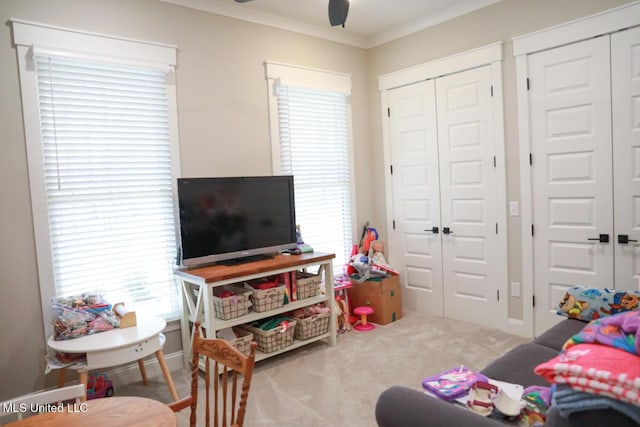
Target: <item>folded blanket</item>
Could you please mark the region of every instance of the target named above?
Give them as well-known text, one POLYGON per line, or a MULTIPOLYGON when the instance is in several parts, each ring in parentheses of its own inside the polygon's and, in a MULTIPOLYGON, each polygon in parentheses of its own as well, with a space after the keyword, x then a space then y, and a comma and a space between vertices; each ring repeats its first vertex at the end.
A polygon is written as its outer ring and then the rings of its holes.
POLYGON ((594 343, 621 349, 628 352, 636 355, 640 355, 640 311, 634 310, 600 318, 591 322, 583 328, 583 330, 569 339, 565 344, 563 349, 567 349, 577 344, 584 343, 594 343))
POLYGON ((610 397, 640 406, 640 360, 637 355, 616 348, 595 344, 575 344, 552 359, 535 367, 535 373, 542 376, 551 383, 567 384, 576 390, 610 397))
POLYGON ((558 385, 552 399, 552 404, 559 411, 560 415, 566 418, 570 416, 572 413, 592 410, 609 409, 622 413, 632 419, 640 425, 640 407, 605 396, 573 390, 569 385, 558 385))

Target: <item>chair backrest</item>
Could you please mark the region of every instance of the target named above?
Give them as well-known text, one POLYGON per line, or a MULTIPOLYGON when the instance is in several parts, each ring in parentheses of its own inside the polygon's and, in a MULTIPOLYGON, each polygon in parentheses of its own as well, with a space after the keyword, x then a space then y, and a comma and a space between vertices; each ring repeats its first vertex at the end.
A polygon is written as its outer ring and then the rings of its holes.
POLYGON ((38 412, 38 407, 50 404, 56 404, 70 400, 74 400, 78 404, 85 394, 85 387, 82 383, 77 385, 69 386, 30 394, 14 398, 0 403, 0 419, 10 414, 16 414, 18 420, 22 419, 23 415, 29 413, 38 412))
POLYGON ((196 427, 196 410, 198 402, 199 361, 204 360, 205 364, 205 425, 210 426, 210 420, 211 416, 210 403, 213 403, 213 427, 242 427, 243 425, 248 396, 255 360, 256 342, 251 342, 249 355, 243 354, 228 342, 222 339, 202 338, 199 333, 200 325, 196 322, 193 345, 191 396, 169 405, 175 411, 191 406, 190 427, 196 427), (213 377, 213 401, 211 397, 211 377, 213 377))

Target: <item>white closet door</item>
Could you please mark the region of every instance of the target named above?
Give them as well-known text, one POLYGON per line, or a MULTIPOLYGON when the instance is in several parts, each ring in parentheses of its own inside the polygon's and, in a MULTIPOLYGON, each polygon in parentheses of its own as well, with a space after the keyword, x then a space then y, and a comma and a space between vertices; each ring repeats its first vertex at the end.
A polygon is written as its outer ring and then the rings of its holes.
POLYGON ((638 289, 640 269, 640 104, 640 27, 613 34, 611 40, 612 104, 613 134, 615 221, 615 288, 625 290, 638 289), (618 243, 619 235, 626 235, 630 239, 638 242, 618 243))
POLYGON ((601 286, 613 286, 613 210, 611 126, 609 37, 601 37, 535 54, 529 56, 531 142, 533 158, 532 172, 533 190, 534 253, 535 331, 537 335, 562 319, 555 312, 558 303, 568 287, 575 285, 601 286), (600 234, 607 234, 611 242, 605 243, 590 239, 598 238, 600 234))
POLYGON ((403 294, 403 304, 408 309, 442 316, 442 264, 440 242, 440 235, 427 230, 440 226, 439 178, 434 81, 430 80, 389 91, 388 98, 391 115, 389 123, 391 154, 393 166, 393 202, 395 225, 395 232, 390 235, 390 263, 401 269, 400 277, 404 285, 403 294))
POLYGON ((494 165, 494 135, 492 113, 491 66, 479 68, 450 75, 436 79, 437 119, 440 169, 444 287, 444 317, 480 324, 494 329, 499 326, 497 293, 498 287, 496 270, 501 263, 497 258, 498 250, 496 203, 496 171, 494 165))

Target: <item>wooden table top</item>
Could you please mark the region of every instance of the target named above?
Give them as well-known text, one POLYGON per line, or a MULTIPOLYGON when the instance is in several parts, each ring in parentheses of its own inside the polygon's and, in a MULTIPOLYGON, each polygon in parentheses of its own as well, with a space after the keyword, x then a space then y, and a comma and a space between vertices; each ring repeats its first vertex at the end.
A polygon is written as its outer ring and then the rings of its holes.
POLYGON ((328 253, 312 252, 299 255, 284 255, 280 254, 264 260, 233 265, 215 264, 202 267, 195 267, 176 270, 177 275, 193 280, 197 283, 201 281, 207 283, 254 274, 258 274, 280 269, 294 268, 307 264, 330 260, 336 257, 334 253, 328 253))
POLYGON ((147 398, 124 396, 97 399, 75 404, 63 405, 64 411, 60 412, 45 412, 5 425, 13 427, 73 427, 77 426, 106 427, 140 427, 144 426, 165 427, 177 427, 177 421, 176 414, 164 403, 147 398))

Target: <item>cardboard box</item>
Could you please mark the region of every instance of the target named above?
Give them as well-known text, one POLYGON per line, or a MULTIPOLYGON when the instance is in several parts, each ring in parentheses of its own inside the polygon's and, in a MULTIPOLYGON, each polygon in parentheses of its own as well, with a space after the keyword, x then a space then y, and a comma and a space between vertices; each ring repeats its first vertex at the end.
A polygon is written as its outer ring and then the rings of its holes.
POLYGON ((367 320, 372 323, 384 325, 402 318, 402 307, 401 292, 399 280, 399 276, 396 275, 379 281, 368 280, 361 283, 352 279, 352 287, 348 289, 349 306, 351 310, 360 306, 371 306, 375 312, 368 316, 367 320))

